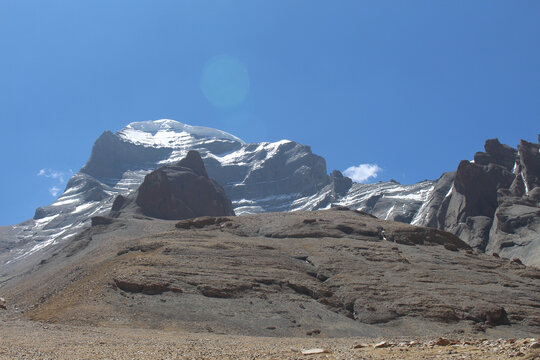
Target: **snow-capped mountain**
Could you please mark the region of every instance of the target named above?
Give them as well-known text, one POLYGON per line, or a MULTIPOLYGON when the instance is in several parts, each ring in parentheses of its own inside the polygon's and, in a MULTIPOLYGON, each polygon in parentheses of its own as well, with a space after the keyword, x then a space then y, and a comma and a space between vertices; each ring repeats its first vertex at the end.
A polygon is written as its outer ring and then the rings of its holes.
POLYGON ((270 143, 247 143, 235 136, 219 130, 186 125, 172 120, 133 122, 115 134, 107 130, 95 141, 89 161, 69 181, 63 194, 51 205, 37 209, 33 219, 11 227, 0 227, 0 264, 15 264, 19 260, 76 237, 79 232, 90 225, 91 217, 108 213, 117 195, 128 195, 137 189, 147 173, 163 165, 174 163, 185 157, 189 150, 199 151, 209 175, 221 185, 231 200, 237 215, 263 212, 325 209, 333 205, 341 205, 368 212, 382 219, 398 221, 450 231, 481 251, 498 252, 509 257, 517 256, 529 264, 539 265, 538 245, 540 239, 535 238, 540 225, 538 209, 539 200, 540 157, 537 144, 523 142, 517 151, 493 140, 486 141, 486 153, 476 153, 474 162, 463 161, 457 171, 445 173, 437 180, 408 185, 402 185, 394 181, 371 184, 354 183, 336 170, 328 175, 325 159, 312 153, 310 147, 286 140, 270 143))
POLYGON ((312 153, 310 147, 289 140, 248 144, 234 135, 215 129, 186 125, 176 121, 165 119, 132 123, 116 133, 106 131, 96 140, 89 160, 84 167, 70 179, 63 194, 51 205, 37 209, 34 218, 0 232, 2 239, 0 250, 0 262, 12 262, 53 244, 60 243, 73 237, 89 224, 91 217, 108 212, 115 197, 120 194, 126 195, 137 189, 147 173, 162 165, 176 162, 185 156, 189 150, 197 150, 201 155, 210 176, 221 184, 232 201, 236 214, 276 211, 312 210, 330 207, 332 203, 344 205, 370 212, 381 218, 409 222, 415 217, 434 187, 433 180, 406 186, 394 182, 371 184, 356 184, 336 170, 328 176, 325 159, 312 153))

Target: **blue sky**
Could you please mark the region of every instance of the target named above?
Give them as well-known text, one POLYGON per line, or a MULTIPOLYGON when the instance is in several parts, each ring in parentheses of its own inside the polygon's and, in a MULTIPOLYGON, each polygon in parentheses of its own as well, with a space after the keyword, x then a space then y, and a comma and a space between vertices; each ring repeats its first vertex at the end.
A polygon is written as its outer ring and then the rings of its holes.
POLYGON ((372 181, 395 179, 405 184, 439 177, 442 172, 455 169, 460 159, 470 159, 488 138, 496 137, 514 147, 521 138, 536 142, 540 121, 540 0, 416 1, 314 1, 200 1, 0 0, 0 168, 0 225, 16 223, 32 217, 36 207, 50 204, 54 199, 49 190, 56 187, 60 193, 71 173, 76 171, 88 160, 93 142, 105 130, 117 131, 132 121, 169 118, 190 124, 219 128, 251 142, 288 139, 311 145, 313 151, 327 159, 328 171, 366 164, 380 167, 372 181), (205 89, 205 75, 217 60, 225 58, 232 62, 233 72, 242 79, 236 95, 221 102, 212 99, 212 90, 205 89))

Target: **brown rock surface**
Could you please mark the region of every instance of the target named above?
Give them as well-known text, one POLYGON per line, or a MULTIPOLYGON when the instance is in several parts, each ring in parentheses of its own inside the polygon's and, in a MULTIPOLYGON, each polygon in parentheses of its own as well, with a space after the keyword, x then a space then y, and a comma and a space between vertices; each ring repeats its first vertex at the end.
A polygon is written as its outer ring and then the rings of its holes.
POLYGON ((455 333, 473 336, 521 337, 539 333, 540 325, 538 307, 540 270, 491 256, 473 254, 467 245, 452 235, 438 230, 379 220, 359 212, 327 210, 314 212, 272 213, 234 217, 200 218, 189 220, 189 226, 174 227, 175 222, 159 220, 117 219, 112 225, 92 227, 91 242, 74 253, 71 247, 58 248, 52 256, 27 272, 3 283, 0 294, 32 319, 56 323, 174 329, 185 331, 265 336, 304 336, 314 329, 320 330, 318 337, 363 336, 440 336, 455 333))

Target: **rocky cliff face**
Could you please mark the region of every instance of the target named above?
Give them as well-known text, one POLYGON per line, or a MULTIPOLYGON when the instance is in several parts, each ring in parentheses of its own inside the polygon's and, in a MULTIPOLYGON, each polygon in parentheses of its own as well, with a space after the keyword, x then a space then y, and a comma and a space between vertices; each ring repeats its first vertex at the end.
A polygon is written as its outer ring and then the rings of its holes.
POLYGON ((463 160, 460 164, 451 181, 452 175, 443 176, 434 188, 440 191, 435 191, 419 224, 438 228, 455 234, 472 246, 480 250, 510 258, 516 257, 528 264, 540 266, 540 190, 540 160, 539 145, 522 140, 517 149, 502 144, 496 139, 486 140, 485 151, 476 153, 472 162, 463 160), (448 186, 450 189, 441 202, 441 195, 448 186))

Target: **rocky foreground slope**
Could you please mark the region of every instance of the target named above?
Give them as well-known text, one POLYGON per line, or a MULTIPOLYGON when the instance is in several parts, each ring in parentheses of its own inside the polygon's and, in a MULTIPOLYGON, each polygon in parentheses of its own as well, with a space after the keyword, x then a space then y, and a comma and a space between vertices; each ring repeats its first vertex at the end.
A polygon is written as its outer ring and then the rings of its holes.
POLYGON ((38 265, 25 274, 6 281, 1 289, 11 307, 23 310, 26 317, 37 320, 70 324, 180 329, 192 332, 220 332, 228 334, 275 336, 380 336, 454 334, 520 337, 540 332, 540 315, 538 308, 540 271, 512 261, 474 252, 468 245, 451 234, 437 230, 380 220, 362 212, 337 208, 332 210, 288 213, 270 213, 232 217, 203 217, 178 222, 138 218, 127 212, 107 225, 95 225, 78 236, 68 244, 51 246, 38 265))
POLYGON ((529 360, 538 359, 540 352, 538 338, 488 340, 484 339, 472 339, 464 337, 422 340, 409 337, 391 340, 352 338, 322 338, 318 336, 298 338, 239 336, 205 333, 206 334, 144 329, 93 327, 79 327, 57 324, 42 324, 3 317, 0 312, 0 359, 10 360, 15 359, 67 360, 78 359, 108 359, 123 360, 202 359, 245 360, 260 359, 270 360, 281 359, 319 359, 342 360, 357 359, 386 360, 451 359, 482 360, 520 359, 529 360), (21 339, 33 339, 22 343, 21 339))

